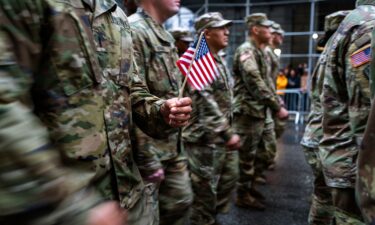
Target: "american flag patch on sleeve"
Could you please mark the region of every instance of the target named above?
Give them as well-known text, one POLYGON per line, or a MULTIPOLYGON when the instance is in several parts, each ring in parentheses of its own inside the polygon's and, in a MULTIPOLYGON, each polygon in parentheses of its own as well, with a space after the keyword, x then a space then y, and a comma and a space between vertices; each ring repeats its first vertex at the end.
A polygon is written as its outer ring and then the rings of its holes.
POLYGON ((355 68, 367 63, 371 60, 371 45, 369 44, 365 46, 354 52, 350 57, 353 68, 355 68))

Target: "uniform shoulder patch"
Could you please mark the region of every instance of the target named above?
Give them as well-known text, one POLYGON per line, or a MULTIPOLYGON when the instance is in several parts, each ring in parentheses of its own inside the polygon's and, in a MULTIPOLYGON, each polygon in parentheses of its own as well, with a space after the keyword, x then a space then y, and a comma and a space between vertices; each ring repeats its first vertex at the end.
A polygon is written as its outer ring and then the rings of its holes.
POLYGON ((371 46, 372 45, 368 44, 354 52, 350 57, 351 63, 353 68, 356 68, 364 64, 368 63, 371 59, 371 46))
POLYGON ((252 56, 252 53, 249 51, 244 52, 243 54, 241 54, 240 58, 240 62, 243 62, 252 56))

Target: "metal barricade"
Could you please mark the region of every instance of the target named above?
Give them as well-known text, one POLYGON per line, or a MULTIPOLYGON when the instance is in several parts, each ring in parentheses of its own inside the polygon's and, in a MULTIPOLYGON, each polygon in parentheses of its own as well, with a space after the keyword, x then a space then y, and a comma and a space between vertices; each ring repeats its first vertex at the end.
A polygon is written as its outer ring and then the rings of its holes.
POLYGON ((283 99, 285 106, 287 109, 290 115, 294 115, 294 120, 295 124, 301 123, 302 125, 304 122, 305 116, 309 113, 310 109, 310 100, 308 92, 302 92, 301 89, 286 89, 282 90, 277 90, 277 94, 283 99))

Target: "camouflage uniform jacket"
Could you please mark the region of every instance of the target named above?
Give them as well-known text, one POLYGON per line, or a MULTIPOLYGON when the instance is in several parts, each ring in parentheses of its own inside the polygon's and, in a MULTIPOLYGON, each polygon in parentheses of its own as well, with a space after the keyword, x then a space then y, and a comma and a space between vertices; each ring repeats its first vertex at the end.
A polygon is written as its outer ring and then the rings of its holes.
POLYGON ((228 70, 221 57, 217 55, 214 55, 219 70, 220 76, 213 84, 205 88, 203 91, 191 90, 193 103, 193 110, 191 122, 184 130, 183 135, 184 141, 197 144, 213 144, 223 143, 229 140, 233 134, 230 125, 231 125, 232 113, 231 107, 232 103, 232 87, 230 86, 231 80, 230 82, 231 77, 228 70))
POLYGON ((274 89, 274 84, 269 82, 271 79, 267 77, 268 69, 267 62, 265 59, 265 55, 264 51, 256 47, 255 43, 251 39, 238 47, 235 53, 233 65, 233 76, 235 81, 234 92, 234 105, 233 112, 241 114, 242 113, 253 117, 262 118, 266 118, 266 112, 268 108, 275 112, 276 112, 280 109, 280 105, 274 89))
MULTIPOLYGON (((103 75, 106 81, 101 83, 105 88, 102 93, 106 96, 106 108, 104 116, 109 147, 112 153, 112 159, 120 201, 123 207, 132 207, 137 201, 140 196, 143 186, 139 172, 133 160, 129 131, 133 117, 136 124, 148 134, 158 138, 163 137, 164 132, 169 130, 159 114, 159 107, 164 101, 157 98, 151 95, 143 82, 138 75, 138 69, 135 63, 130 25, 124 12, 116 4, 113 0, 97 0, 96 5, 96 9, 93 15, 94 20, 92 26, 95 39, 95 43, 100 65, 103 70, 103 75), (152 105, 149 103, 156 103, 152 105)), ((104 193, 104 195, 110 197, 110 191, 103 184, 99 183, 98 185, 104 193)))
MULTIPOLYGON (((73 105, 77 100, 73 91, 74 87, 82 87, 90 84, 92 77, 88 76, 101 75, 97 65, 90 64, 97 62, 92 51, 93 45, 85 34, 82 24, 78 17, 82 11, 74 8, 74 4, 43 0, 29 1, 22 0, 0 1, 0 112, 0 224, 8 225, 17 224, 38 224, 42 225, 61 224, 77 225, 86 223, 86 217, 81 213, 98 203, 98 197, 89 197, 88 192, 80 191, 82 185, 79 178, 74 176, 79 173, 70 174, 67 168, 61 167, 61 159, 58 151, 59 147, 51 144, 50 134, 40 121, 40 108, 45 109, 48 113, 44 114, 46 122, 50 124, 54 122, 68 124, 73 121, 66 119, 53 121, 48 119, 59 116, 55 110, 59 105, 62 109, 70 104, 67 100, 69 95, 73 105), (42 100, 37 98, 36 93, 48 86, 42 100)), ((86 176, 84 170, 82 176, 86 176)))
MULTIPOLYGON (((357 8, 347 16, 341 24, 336 33, 332 36, 330 44, 326 46, 329 53, 324 73, 323 92, 321 96, 321 100, 323 108, 323 128, 324 136, 320 143, 319 148, 328 154, 332 151, 339 153, 345 154, 345 158, 351 158, 351 161, 346 160, 345 163, 336 163, 334 170, 330 171, 325 171, 327 185, 334 187, 353 187, 355 181, 356 165, 355 160, 357 157, 359 147, 358 143, 361 142, 371 104, 370 99, 369 72, 369 60, 360 56, 365 53, 370 49, 371 33, 375 23, 375 1, 357 1, 357 8), (337 175, 337 171, 346 171, 340 175, 337 175)), ((337 155, 339 159, 343 155, 337 155)))
MULTIPOLYGON (((136 61, 140 68, 140 75, 145 81, 151 93, 162 98, 172 98, 178 96, 179 85, 181 82, 181 75, 176 66, 176 62, 178 58, 177 50, 174 44, 174 40, 170 33, 165 30, 163 26, 154 21, 144 10, 140 8, 137 13, 129 17, 130 24, 134 32, 133 40, 137 56, 136 61)), ((168 160, 177 156, 181 146, 179 146, 181 137, 179 129, 175 129, 166 139, 158 140, 151 138, 136 127, 134 130, 136 138, 135 143, 135 157, 142 174, 147 175, 151 174, 162 166, 160 161, 168 160)))
POLYGON ((374 136, 375 132, 375 105, 374 101, 375 69, 375 30, 373 30, 372 37, 372 41, 371 52, 372 56, 371 63, 371 71, 370 80, 372 96, 372 105, 363 139, 359 153, 358 160, 358 166, 357 181, 356 192, 359 206, 362 212, 363 217, 367 224, 375 224, 375 185, 374 181, 375 161, 374 148, 375 144, 375 140, 374 136))
MULTIPOLYGON (((103 57, 100 65, 94 51, 95 47, 93 39, 92 24, 93 13, 84 1, 65 1, 57 3, 47 0, 35 2, 35 7, 26 8, 34 11, 27 13, 25 9, 28 5, 22 1, 13 1, 10 9, 4 6, 2 17, 2 32, 5 40, 2 53, 8 57, 3 60, 0 91, 2 103, 10 103, 0 110, 7 115, 0 117, 5 120, 19 119, 13 124, 16 126, 24 121, 40 120, 49 130, 50 141, 61 153, 68 167, 79 171, 79 177, 69 184, 79 187, 86 187, 90 184, 96 185, 106 198, 119 199, 123 207, 131 207, 137 200, 137 194, 143 186, 141 179, 132 158, 128 132, 130 105, 129 93, 134 100, 133 113, 149 120, 150 124, 145 124, 143 128, 155 133, 159 124, 166 127, 159 115, 160 104, 164 101, 148 94, 146 87, 137 76, 134 70, 133 60, 126 58, 132 53, 129 47, 121 48, 122 60, 118 60, 118 65, 103 66, 103 57), (11 19, 10 10, 23 15, 22 19, 27 22, 21 24, 11 19), (12 112, 25 110, 25 106, 29 110, 22 121, 12 112), (111 185, 109 173, 114 174, 112 182, 120 186, 111 185), (149 96, 141 101, 140 96, 149 96), (8 52, 16 51, 14 55, 8 52), (149 126, 153 120, 154 126, 149 126), (8 38, 12 37, 12 43, 8 38), (109 68, 113 69, 110 73, 109 68)), ((8 142, 14 144, 14 148, 26 147, 30 151, 31 146, 36 150, 43 149, 48 146, 49 140, 39 140, 38 144, 33 145, 33 139, 23 141, 30 146, 19 146, 16 141, 28 134, 30 127, 12 135, 8 142)), ((111 30, 112 34, 117 34, 124 46, 131 45, 130 30, 121 29, 121 34, 111 30)), ((112 4, 106 12, 118 11, 112 4)), ((109 2, 103 2, 97 6, 105 7, 109 2)), ((104 16, 104 10, 101 14, 97 13, 98 25, 100 16, 104 16)), ((108 61, 115 62, 109 53, 108 61)), ((106 14, 105 20, 111 19, 110 14, 106 14)), ((27 202, 37 202, 26 198, 27 202)), ((5 132, 12 132, 8 128, 5 132)), ((118 15, 124 15, 121 11, 118 15)))
POLYGON ((322 119, 323 114, 322 110, 322 106, 320 100, 320 96, 322 92, 325 66, 328 52, 325 49, 321 54, 316 66, 311 76, 310 83, 310 89, 311 107, 307 123, 303 137, 301 141, 301 145, 310 148, 318 148, 319 143, 323 136, 322 119))

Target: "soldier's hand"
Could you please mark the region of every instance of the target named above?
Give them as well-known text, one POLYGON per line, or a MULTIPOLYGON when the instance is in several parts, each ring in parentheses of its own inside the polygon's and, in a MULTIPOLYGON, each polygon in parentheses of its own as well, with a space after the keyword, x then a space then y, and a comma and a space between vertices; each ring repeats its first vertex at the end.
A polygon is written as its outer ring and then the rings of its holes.
POLYGON ((192 102, 191 98, 187 97, 183 97, 185 98, 179 98, 181 99, 175 98, 169 99, 162 105, 160 110, 166 123, 167 123, 171 126, 176 128, 185 126, 188 124, 192 110, 192 102))
POLYGON ((145 178, 146 181, 154 183, 159 183, 164 180, 165 176, 164 175, 164 170, 160 168, 156 172, 149 176, 145 178))
POLYGON ((241 146, 241 141, 239 135, 235 134, 228 140, 230 141, 227 141, 226 146, 229 150, 236 150, 240 148, 241 146))
POLYGON ((110 201, 110 202, 103 203, 99 205, 92 209, 89 213, 88 220, 86 225, 127 225, 127 213, 125 210, 121 209, 118 203, 114 201, 110 201))
POLYGON ((286 119, 288 116, 288 111, 283 107, 281 107, 279 111, 276 113, 278 114, 276 114, 279 119, 286 119))

